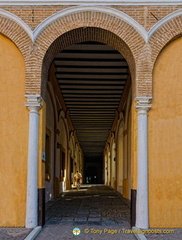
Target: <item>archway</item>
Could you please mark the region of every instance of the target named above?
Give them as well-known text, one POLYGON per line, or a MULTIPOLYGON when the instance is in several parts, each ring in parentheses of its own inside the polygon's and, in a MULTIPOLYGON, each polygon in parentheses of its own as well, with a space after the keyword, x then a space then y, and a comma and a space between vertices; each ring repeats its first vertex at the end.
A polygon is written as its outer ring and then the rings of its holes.
MULTIPOLYGON (((72 180, 70 170, 79 170, 84 177, 85 183, 103 183, 104 161, 105 157, 103 153, 108 140, 109 151, 107 154, 108 174, 107 185, 111 186, 117 189, 116 168, 116 147, 114 141, 110 143, 110 131, 114 122, 117 122, 116 109, 125 111, 125 102, 130 105, 130 97, 127 90, 131 88, 130 81, 131 77, 130 70, 126 57, 128 57, 132 70, 135 68, 133 57, 131 52, 127 45, 118 36, 101 28, 87 27, 85 28, 77 28, 62 35, 54 41, 47 51, 42 69, 44 78, 48 68, 48 84, 47 101, 54 103, 57 113, 52 121, 54 122, 54 130, 52 134, 56 147, 52 146, 53 152, 52 168, 55 169, 56 177, 54 184, 58 196, 63 190, 60 186, 60 182, 64 182, 64 186, 69 189, 72 180), (73 137, 75 145, 74 149, 69 149, 68 145, 63 146, 64 141, 69 142, 69 136, 73 137), (66 128, 68 132, 67 136, 59 125, 60 114, 65 122, 66 128), (60 174, 62 165, 65 165, 65 175, 60 174), (59 148, 63 149, 60 163, 56 163, 60 159, 59 148), (61 136, 65 140, 61 142, 60 137, 61 136)), ((49 114, 49 108, 47 108, 47 116, 51 117, 49 114)))
POLYGON ((94 184, 98 183, 98 171, 97 167, 93 166, 89 166, 91 167, 87 167, 85 171, 85 183, 88 184, 94 184))

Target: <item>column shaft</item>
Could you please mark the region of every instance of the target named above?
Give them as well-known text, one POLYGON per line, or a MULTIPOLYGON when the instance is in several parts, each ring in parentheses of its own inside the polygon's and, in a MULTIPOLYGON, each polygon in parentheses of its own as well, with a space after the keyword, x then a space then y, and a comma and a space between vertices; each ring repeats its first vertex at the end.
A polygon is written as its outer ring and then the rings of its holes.
POLYGON ((28 103, 25 104, 28 108, 30 110, 29 115, 29 133, 28 150, 28 154, 27 175, 27 186, 26 207, 26 222, 25 224, 27 228, 33 228, 37 226, 38 222, 38 192, 37 188, 38 170, 38 147, 39 125, 39 114, 38 112, 40 108, 40 103, 38 103, 36 97, 32 96, 28 98, 28 103))
POLYGON ((138 113, 138 182, 137 191, 136 220, 136 226, 140 228, 148 228, 148 161, 147 157, 148 159, 147 147, 148 149, 147 142, 147 114, 146 110, 142 110, 140 109, 138 113))
POLYGON ((149 227, 148 205, 148 115, 147 113, 151 106, 149 103, 151 99, 143 99, 138 102, 138 105, 135 107, 138 111, 138 163, 138 167, 137 180, 138 178, 137 186, 137 190, 136 209, 136 227, 146 229, 149 227))
POLYGON ((28 154, 28 162, 27 183, 27 194, 26 215, 26 227, 28 228, 32 228, 36 226, 37 226, 37 199, 38 195, 37 190, 37 178, 38 158, 37 160, 38 154, 38 111, 34 110, 31 109, 29 115, 29 133, 28 154))

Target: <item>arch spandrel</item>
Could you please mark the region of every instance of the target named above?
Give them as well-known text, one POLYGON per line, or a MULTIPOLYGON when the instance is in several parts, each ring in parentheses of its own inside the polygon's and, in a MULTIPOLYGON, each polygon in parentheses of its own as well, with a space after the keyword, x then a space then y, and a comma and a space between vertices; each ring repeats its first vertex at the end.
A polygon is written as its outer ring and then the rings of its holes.
POLYGON ((149 43, 151 47, 152 53, 151 58, 152 56, 152 61, 153 67, 158 56, 164 47, 169 43, 175 39, 182 35, 182 10, 178 10, 170 14, 160 21, 149 33, 149 43))

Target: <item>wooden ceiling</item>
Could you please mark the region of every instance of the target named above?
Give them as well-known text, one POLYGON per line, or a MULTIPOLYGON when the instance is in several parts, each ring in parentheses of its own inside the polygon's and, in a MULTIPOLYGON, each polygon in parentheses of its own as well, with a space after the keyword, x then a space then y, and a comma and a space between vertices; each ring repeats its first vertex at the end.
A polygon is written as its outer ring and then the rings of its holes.
POLYGON ((102 158, 102 153, 115 117, 116 109, 118 108, 120 101, 128 76, 128 66, 126 61, 120 53, 109 46, 98 42, 84 42, 73 45, 56 55, 54 62, 56 70, 56 77, 60 87, 66 105, 69 110, 71 119, 76 131, 77 136, 85 157, 85 160, 92 161, 96 161, 102 158))

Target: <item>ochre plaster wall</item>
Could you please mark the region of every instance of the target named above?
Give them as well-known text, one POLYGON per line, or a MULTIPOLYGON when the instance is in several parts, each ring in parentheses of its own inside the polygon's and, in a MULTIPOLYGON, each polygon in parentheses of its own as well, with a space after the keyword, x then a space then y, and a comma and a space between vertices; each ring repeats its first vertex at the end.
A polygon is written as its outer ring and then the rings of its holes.
POLYGON ((179 38, 164 48, 164 49, 158 58, 153 73, 153 103, 152 108, 149 112, 149 205, 150 227, 162 227, 166 228, 181 227, 182 211, 182 189, 181 185, 182 181, 182 145, 181 147, 182 139, 182 38, 179 38))
POLYGON ((42 152, 45 152, 45 145, 46 127, 46 104, 43 100, 41 104, 42 106, 42 107, 39 112, 39 155, 38 162, 39 160, 38 167, 38 188, 45 188, 45 163, 46 162, 42 161, 42 152))
POLYGON ((26 180, 27 162, 28 118, 28 111, 24 105, 26 101, 24 89, 25 83, 25 67, 23 58, 20 52, 14 44, 6 37, 0 34, 0 104, 0 170, 0 187, 1 191, 0 204, 1 211, 0 212, 0 226, 25 226, 25 214, 26 192, 26 180))

